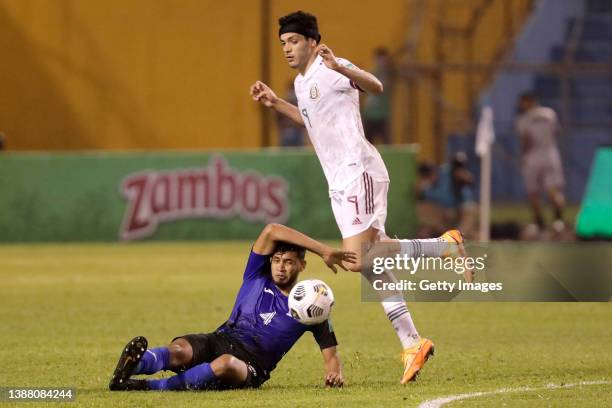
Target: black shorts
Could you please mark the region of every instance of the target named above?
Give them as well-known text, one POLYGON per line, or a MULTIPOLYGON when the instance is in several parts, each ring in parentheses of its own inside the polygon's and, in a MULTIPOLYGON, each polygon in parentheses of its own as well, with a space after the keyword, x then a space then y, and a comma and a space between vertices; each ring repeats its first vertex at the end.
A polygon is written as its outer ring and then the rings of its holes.
POLYGON ((218 390, 237 388, 257 388, 270 378, 267 370, 263 369, 261 364, 256 357, 250 353, 239 343, 227 336, 221 333, 214 332, 212 333, 190 334, 177 337, 173 339, 173 341, 180 338, 184 339, 190 343, 193 351, 193 357, 191 363, 184 370, 203 363, 209 363, 224 354, 229 354, 243 361, 247 366, 247 377, 244 383, 239 386, 233 386, 226 384, 220 383, 211 388, 218 390))

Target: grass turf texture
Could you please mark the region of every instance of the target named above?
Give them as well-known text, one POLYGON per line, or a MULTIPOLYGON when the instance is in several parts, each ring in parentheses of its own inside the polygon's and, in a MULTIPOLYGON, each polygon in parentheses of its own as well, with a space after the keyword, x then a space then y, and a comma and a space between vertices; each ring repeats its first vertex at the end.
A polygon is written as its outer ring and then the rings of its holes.
MULTIPOLYGON (((498 389, 612 379, 612 304, 521 303, 418 303, 408 305, 421 333, 436 342, 436 356, 429 361, 417 382, 400 387, 399 344, 379 304, 360 302, 359 275, 345 272, 336 276, 325 268, 316 256, 308 255, 309 266, 303 276, 322 278, 332 286, 336 298, 333 319, 348 385, 343 389, 324 389, 322 359, 313 338, 307 333, 278 365, 271 378, 261 389, 223 392, 111 393, 106 387, 123 345, 135 335, 145 335, 153 348, 181 334, 213 330, 229 316, 251 243, 205 243, 0 246, 0 346, 0 386, 37 387, 76 387, 78 401, 67 406, 107 407, 112 406, 226 406, 415 406, 425 400, 456 394, 498 389)), ((490 396, 455 402, 449 406, 612 406, 611 384, 490 396)), ((26 406, 49 406, 45 403, 30 403, 26 406)))

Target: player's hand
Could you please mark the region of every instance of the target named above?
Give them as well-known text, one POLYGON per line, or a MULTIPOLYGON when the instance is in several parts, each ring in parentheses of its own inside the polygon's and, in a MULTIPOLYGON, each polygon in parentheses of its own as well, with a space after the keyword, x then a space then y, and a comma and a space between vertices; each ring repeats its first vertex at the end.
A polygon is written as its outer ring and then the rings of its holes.
POLYGON ((347 270, 343 263, 343 262, 352 263, 357 263, 357 254, 353 252, 349 251, 344 251, 336 249, 331 248, 327 248, 322 254, 321 256, 326 265, 335 273, 337 273, 337 269, 336 266, 338 266, 344 270, 347 270))
POLYGON ((342 387, 344 384, 344 379, 341 372, 328 372, 326 375, 325 379, 325 383, 326 387, 342 387))
POLYGON ((336 58, 331 49, 324 44, 319 44, 316 49, 317 54, 321 56, 325 65, 329 68, 333 70, 337 70, 341 65, 336 61, 336 58))
POLYGON ((279 98, 277 96, 267 85, 260 81, 256 81, 250 88, 250 93, 254 101, 259 101, 267 107, 273 107, 279 98))

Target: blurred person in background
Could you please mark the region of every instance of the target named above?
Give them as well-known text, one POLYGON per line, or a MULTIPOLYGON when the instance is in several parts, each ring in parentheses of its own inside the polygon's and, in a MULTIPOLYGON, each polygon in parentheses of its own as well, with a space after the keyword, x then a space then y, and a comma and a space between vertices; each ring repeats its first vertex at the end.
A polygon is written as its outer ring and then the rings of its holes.
POLYGON ((459 228, 466 237, 474 237, 476 232, 477 208, 473 187, 474 179, 472 174, 467 168, 467 156, 462 152, 458 152, 454 156, 450 164, 444 164, 438 167, 431 163, 422 163, 418 169, 417 192, 418 203, 417 208, 417 214, 419 222, 417 237, 436 235, 440 231, 444 231, 450 228, 459 228))
POLYGON ((4 150, 5 146, 5 136, 1 131, 0 133, 0 151, 4 150))
MULTIPOLYGON (((296 123, 296 122, 280 112, 276 112, 276 118, 279 131, 280 147, 289 147, 304 146, 304 127, 296 123)), ((293 85, 293 81, 289 81, 286 86, 285 100, 297 106, 297 99, 293 85)))
POLYGON ((545 225, 540 197, 542 192, 546 193, 554 208, 554 214, 553 231, 559 233, 564 230, 563 213, 565 204, 564 187, 564 179, 557 139, 559 131, 559 124, 557 116, 553 109, 541 106, 536 95, 531 92, 526 92, 519 97, 518 106, 518 115, 516 121, 516 131, 520 140, 521 158, 521 168, 533 215, 535 224, 527 228, 541 231, 545 229, 545 225))
POLYGON ((374 53, 374 66, 372 73, 381 81, 385 88, 384 93, 374 94, 368 94, 363 109, 363 116, 365 135, 367 139, 370 143, 374 143, 378 140, 384 144, 391 144, 390 125, 390 109, 393 85, 393 67, 391 58, 387 49, 379 46, 374 53))

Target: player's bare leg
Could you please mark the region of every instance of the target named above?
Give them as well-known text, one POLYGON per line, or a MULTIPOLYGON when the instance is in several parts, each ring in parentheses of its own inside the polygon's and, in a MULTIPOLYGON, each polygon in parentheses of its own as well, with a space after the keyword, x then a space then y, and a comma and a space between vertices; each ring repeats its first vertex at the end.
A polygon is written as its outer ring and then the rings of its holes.
POLYGON ((355 263, 351 263, 345 262, 344 265, 348 270, 355 272, 361 272, 362 268, 362 246, 364 243, 371 244, 377 242, 379 233, 375 228, 368 228, 367 230, 354 236, 348 237, 343 239, 343 250, 353 252, 357 254, 357 259, 355 263))
POLYGON ((178 338, 173 340, 168 347, 169 355, 169 364, 170 368, 174 371, 180 371, 184 369, 189 365, 190 365, 193 358, 193 349, 190 343, 186 339, 182 338, 178 338))
MULTIPOLYGON (((210 363, 210 367, 216 378, 226 384, 234 386, 238 386, 244 383, 247 377, 247 366, 243 361, 229 354, 223 354, 210 363)), ((193 357, 193 349, 190 343, 185 338, 176 338, 169 346, 169 362, 173 370, 179 371, 191 365, 193 357)))
POLYGON ((245 362, 229 354, 223 354, 209 364, 216 377, 225 383, 234 386, 238 386, 242 384, 246 381, 248 373, 248 369, 245 362))

